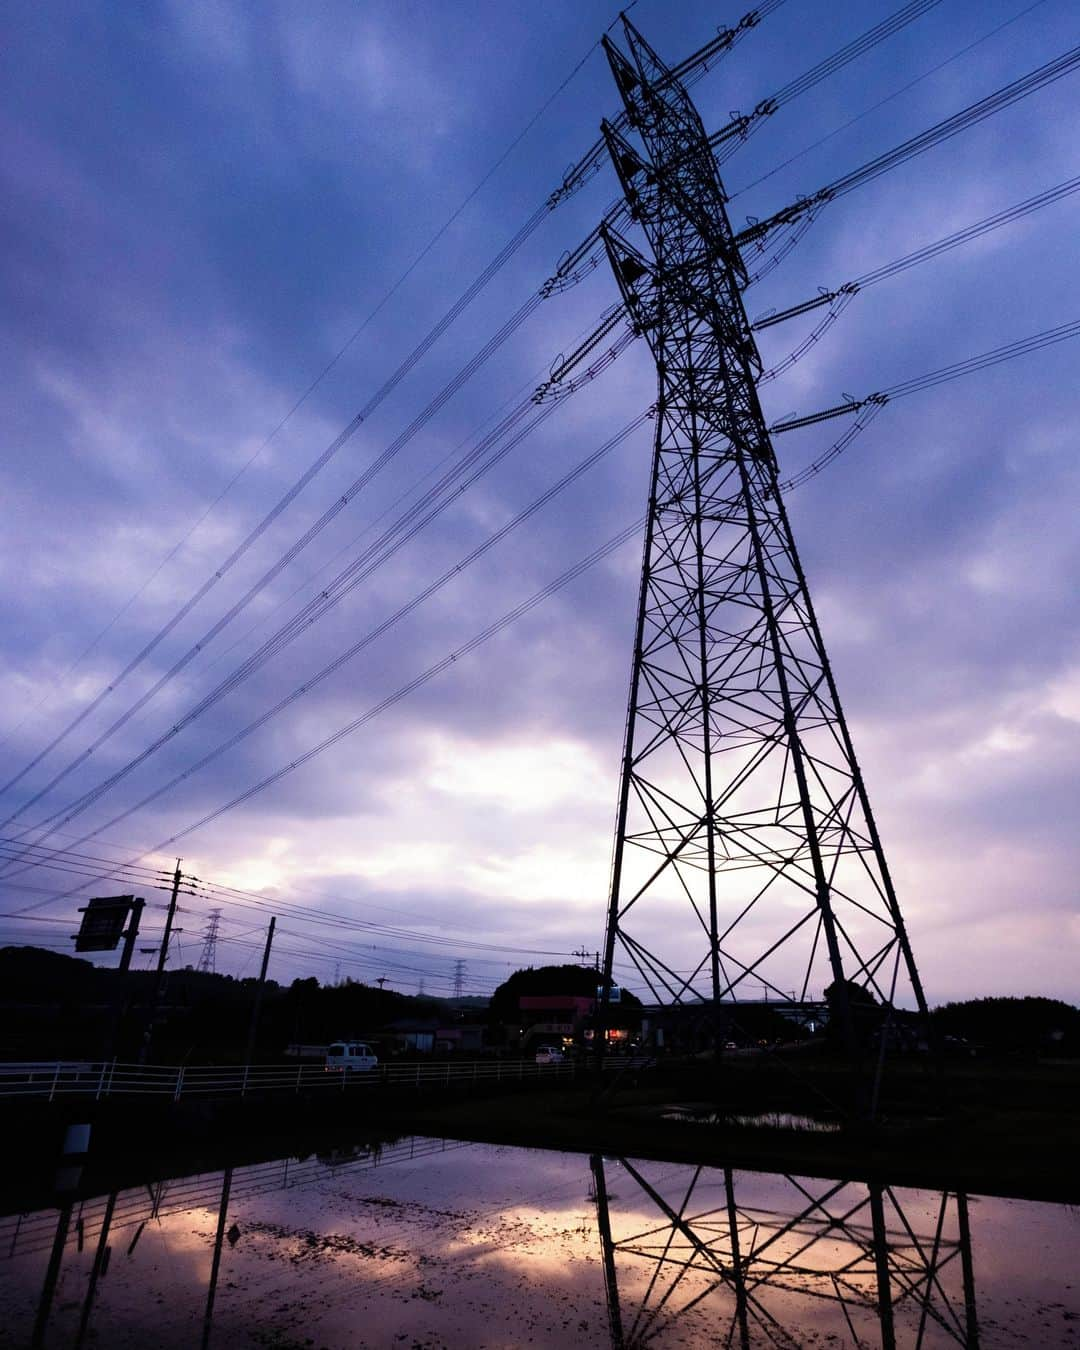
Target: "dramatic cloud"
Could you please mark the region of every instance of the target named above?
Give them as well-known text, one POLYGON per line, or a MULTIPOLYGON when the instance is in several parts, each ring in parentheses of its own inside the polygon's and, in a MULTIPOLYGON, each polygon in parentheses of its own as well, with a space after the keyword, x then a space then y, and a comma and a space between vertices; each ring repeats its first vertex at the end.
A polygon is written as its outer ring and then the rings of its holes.
MULTIPOLYGON (((90 13, 78 5, 23 6, 9 18, 0 97, 0 260, 4 503, 0 726, 6 783, 105 689, 338 434, 561 179, 618 101, 596 41, 615 15, 604 6, 555 3, 538 12, 476 0, 466 5, 162 3, 90 13), (387 292, 587 52, 584 65, 388 301, 387 292)), ((790 498, 794 526, 928 992, 934 1001, 978 992, 1076 994, 1075 786, 1080 755, 1080 647, 1076 635, 1076 348, 1067 343, 889 405, 840 460, 790 498)), ((637 540, 322 754, 176 844, 187 870, 275 903, 369 920, 434 939, 305 928, 294 914, 277 974, 389 973, 397 988, 445 992, 460 955, 472 990, 488 989, 529 952, 595 950, 602 934, 640 552, 637 540)), ((374 707, 644 512, 650 431, 646 425, 524 525, 252 736, 100 835, 78 842, 191 766, 383 622, 651 402, 655 376, 640 343, 553 415, 348 597, 49 841, 120 861, 153 849, 374 707)), ((966 1, 937 9, 772 118, 724 167, 735 220, 768 213, 1056 55, 1075 41, 1067 4, 985 6, 966 1)), ((62 811, 179 721, 430 486, 438 472, 539 381, 617 296, 605 266, 541 307, 313 541, 151 701, 0 836, 62 811)), ((859 396, 1077 317, 1074 198, 865 291, 812 350, 764 393, 770 418, 859 396)), ((802 300, 1074 175, 1075 75, 826 209, 787 262, 747 294, 751 315, 802 300)), ((618 187, 608 169, 543 224, 326 467, 125 682, 0 801, 16 812, 185 655, 407 426, 593 226, 618 187)), ((877 20, 853 1, 828 7, 784 6, 693 88, 709 129, 747 109, 877 20)), ((71 918, 79 876, 41 867, 4 877, 2 942, 67 927, 9 917, 31 903, 37 918, 71 918)), ((633 17, 663 55, 677 61, 739 13, 641 0, 633 17)), ((266 912, 224 902, 222 968, 248 965, 266 912)), ((776 439, 786 473, 808 464, 837 433, 831 424, 776 439)), ((765 364, 782 358, 812 329, 813 318, 763 334, 765 364)), ((191 960, 211 897, 189 897, 181 955, 191 960)))

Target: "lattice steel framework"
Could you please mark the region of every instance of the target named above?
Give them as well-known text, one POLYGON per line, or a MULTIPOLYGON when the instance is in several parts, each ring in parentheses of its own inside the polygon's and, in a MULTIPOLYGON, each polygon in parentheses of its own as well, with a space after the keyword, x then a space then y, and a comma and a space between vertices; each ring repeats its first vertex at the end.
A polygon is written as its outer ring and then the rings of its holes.
POLYGON ((967 1194, 944 1191, 901 1192, 889 1186, 686 1167, 673 1179, 670 1168, 593 1156, 590 1160, 604 1275, 612 1350, 671 1343, 795 1349, 809 1343, 889 1349, 957 1345, 978 1350, 979 1330, 967 1194))
POLYGON ((655 444, 605 946, 607 980, 620 947, 659 1004, 819 995, 832 985, 835 1016, 853 1046, 861 990, 888 1008, 905 1001, 927 1011, 921 985, 778 485, 777 466, 756 388, 761 363, 742 302, 749 275, 733 239, 717 164, 692 100, 632 25, 623 19, 628 55, 603 42, 640 149, 606 123, 603 132, 632 216, 646 236, 650 257, 613 230, 603 231, 608 255, 631 319, 654 353, 658 379, 655 444), (688 961, 687 924, 697 935, 688 961))
POLYGON ((209 911, 207 926, 204 932, 202 948, 197 968, 201 972, 216 973, 216 949, 222 912, 221 908, 214 908, 209 911))

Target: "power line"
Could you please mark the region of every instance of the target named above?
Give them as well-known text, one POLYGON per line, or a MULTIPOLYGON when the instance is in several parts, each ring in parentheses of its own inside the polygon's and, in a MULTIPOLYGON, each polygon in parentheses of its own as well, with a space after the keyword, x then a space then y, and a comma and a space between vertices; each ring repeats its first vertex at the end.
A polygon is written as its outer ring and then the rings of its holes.
MULTIPOLYGON (((316 687, 376 641, 433 596, 460 577, 465 571, 609 454, 649 420, 651 411, 640 414, 596 450, 587 456, 512 518, 371 630, 272 706, 185 769, 115 816, 79 837, 77 843, 81 845, 121 823, 163 796, 245 740, 294 703, 310 694, 316 687)), ((88 800, 82 801, 63 818, 68 822, 103 794, 99 793, 88 800)))
MULTIPOLYGON (((399 702, 521 617, 629 539, 643 522, 638 521, 609 540, 520 605, 509 611, 449 655, 433 665, 284 767, 267 776, 240 794, 146 852, 158 852, 190 834, 261 792, 399 702)), ((1080 320, 1075 320, 892 386, 870 399, 886 400, 907 395, 1031 352, 1080 334, 1080 320)), ((818 472, 837 453, 835 449, 781 486, 787 488, 797 486, 818 472)), ((817 417, 856 411, 862 405, 852 402, 817 417)), ((780 423, 772 428, 773 433, 793 429, 791 424, 780 423)), ((44 901, 29 907, 28 911, 51 902, 44 901)), ((125 865, 117 864, 109 876, 125 865)))
POLYGON ((779 173, 784 169, 903 94, 996 35, 1043 4, 1046 0, 1034 0, 1034 2, 1007 20, 999 24, 923 73, 846 121, 825 136, 804 148, 761 176, 730 193, 730 200, 734 200, 779 173))
POLYGON ((881 392, 891 401, 938 385, 1042 349, 1080 335, 1080 318, 1012 342, 938 369, 888 387, 881 392))
MULTIPOLYGON (((13 787, 83 722, 139 666, 244 555, 273 522, 352 437, 363 422, 396 387, 465 310, 555 208, 573 194, 601 163, 604 145, 602 138, 565 176, 561 184, 526 221, 368 401, 363 408, 224 561, 118 675, 90 703, 9 781, 0 787, 0 796, 13 787)), ((686 72, 707 70, 710 63, 727 52, 742 35, 781 5, 785 0, 768 0, 746 16, 736 29, 723 31, 684 62, 686 72)))
MULTIPOLYGON (((520 605, 509 611, 456 650, 300 756, 191 825, 158 844, 155 851, 166 848, 266 789, 329 748, 431 680, 534 608, 626 542, 644 522, 639 520, 611 538, 520 605)), ((890 387, 882 392, 889 399, 900 397, 1016 357, 1080 334, 1080 319, 1068 323, 890 387)))
MULTIPOLYGON (((0 823, 0 828, 6 827, 41 800, 81 765, 182 672, 360 493, 539 306, 543 297, 535 292, 426 407, 320 516, 246 591, 163 675, 85 748, 0 823)), ((64 732, 0 789, 0 796, 19 782, 38 763, 147 657, 163 638, 240 558, 268 525, 300 491, 296 484, 194 596, 125 669, 121 676, 96 700, 81 711, 64 732)), ((360 413, 317 462, 324 465, 362 423, 366 413, 360 413)))
MULTIPOLYGON (((54 823, 68 824, 186 727, 309 628, 460 497, 474 483, 513 450, 553 412, 554 402, 541 407, 526 421, 535 400, 527 398, 508 414, 491 433, 450 469, 429 490, 328 585, 221 682, 140 753, 72 803, 24 831, 45 830, 39 839, 47 838, 54 823)), ((584 375, 562 393, 572 393, 602 368, 627 342, 619 342, 584 375)), ((1 824, 10 824, 19 811, 1 824)), ((93 835, 83 835, 81 843, 93 835)), ((20 809, 24 811, 34 798, 20 809)))
MULTIPOLYGON (((348 502, 353 494, 369 481, 371 476, 401 447, 396 441, 354 484, 295 545, 282 556, 226 615, 213 626, 169 671, 88 747, 1 824, 9 824, 39 801, 82 763, 149 701, 207 645, 297 554, 348 502)), ((893 16, 864 35, 796 81, 780 90, 776 98, 777 103, 786 102, 846 63, 934 5, 939 0, 914 0, 893 16)), ((177 732, 178 727, 174 727, 154 744, 142 757, 138 757, 89 794, 85 794, 71 807, 55 813, 32 829, 38 829, 57 820, 66 823, 95 800, 106 790, 177 732)), ((462 382, 472 373, 470 367, 475 368, 474 363, 486 357, 485 353, 504 339, 504 335, 516 328, 540 301, 542 294, 531 298, 482 351, 456 378, 462 382)), ((398 439, 399 442, 415 428, 454 391, 452 382, 398 439)), ((215 701, 247 675, 234 676, 217 688, 209 697, 211 701, 215 701)), ((8 783, 7 787, 13 786, 32 765, 30 765, 8 783)), ((189 717, 198 715, 204 705, 197 705, 189 717)), ((375 398, 384 397, 385 387, 375 398)), ((86 708, 78 720, 91 710, 86 708)), ((302 626, 306 626, 303 620, 297 620, 302 626)), ((261 654, 256 658, 261 661, 261 654)))
POLYGON ((941 0, 911 0, 898 10, 757 104, 753 113, 734 122, 709 138, 720 164, 731 157, 752 133, 761 127, 767 119, 782 107, 804 94, 936 7, 941 0))
POLYGON ((761 221, 753 223, 735 236, 735 244, 741 249, 752 243, 757 243, 774 230, 870 182, 921 154, 946 142, 955 136, 1074 72, 1080 65, 1080 47, 1075 47, 912 137, 761 221))
MULTIPOLYGON (((107 624, 67 669, 32 711, 38 710, 75 671, 181 549, 322 383, 420 264, 428 255, 582 69, 601 44, 597 40, 590 47, 461 202, 451 213, 390 287, 264 438, 258 448, 236 472, 107 624)), ((0 742, 2 746, 25 722, 25 717, 0 742)))
MULTIPOLYGON (((819 421, 828 416, 859 412, 868 406, 881 406, 896 399, 907 396, 1031 353, 1080 335, 1080 319, 1076 319, 940 368, 892 385, 862 400, 854 401, 817 415, 819 421)), ((784 491, 796 488, 816 476, 844 450, 865 423, 858 422, 811 464, 779 485, 784 491)), ((769 430, 775 434, 809 424, 814 418, 776 424, 769 430)))
MULTIPOLYGON (((208 919, 216 913, 220 916, 225 908, 239 908, 263 913, 270 911, 304 922, 308 927, 305 932, 293 934, 334 947, 341 947, 341 942, 328 938, 319 938, 310 932, 311 924, 344 932, 361 933, 368 936, 452 949, 468 948, 477 952, 510 953, 518 957, 533 956, 561 957, 569 954, 559 950, 523 948, 520 944, 492 943, 448 932, 430 933, 407 927, 361 919, 356 916, 287 901, 278 896, 271 899, 227 885, 206 881, 184 874, 184 880, 191 884, 181 887, 180 893, 216 903, 208 912, 208 919)), ((59 919, 16 911, 0 914, 0 918, 70 924, 79 922, 76 918, 59 919)), ((91 870, 87 873, 92 880, 105 880, 106 876, 92 868, 101 861, 96 855, 81 855, 73 851, 68 855, 73 862, 84 861, 91 870)), ((156 874, 161 889, 169 890, 168 873, 156 874)), ((187 905, 179 905, 177 912, 190 915, 200 913, 187 905)), ((283 927, 278 930, 287 934, 293 931, 283 927)), ((475 957, 481 964, 485 958, 475 957)), ((156 908, 167 908, 163 903, 156 908)))
POLYGON ((860 289, 868 287, 1025 217, 1046 206, 1057 203, 1080 190, 1080 176, 1071 178, 944 237, 889 262, 865 272, 850 284, 860 289))
MULTIPOLYGON (((852 172, 815 194, 816 202, 831 200, 946 139, 1067 73, 1080 61, 1079 48, 1019 80, 871 162, 852 172)), ((775 98, 778 103, 790 100, 927 9, 938 0, 915 0, 859 39, 781 90, 775 98)), ((200 643, 96 742, 92 750, 122 725, 136 711, 200 649, 200 643)), ((79 764, 91 750, 75 760, 55 779, 2 824, 8 824, 42 797, 63 777, 79 764)), ((776 226, 778 217, 753 227, 739 236, 739 241, 745 242, 776 226)), ((210 632, 214 636, 238 611, 236 607, 210 632)), ((267 576, 274 575, 291 559, 287 553, 267 576)), ((239 604, 245 605, 254 593, 250 591, 239 604)), ((807 204, 799 203, 798 214, 807 209, 807 204)), ((83 808, 81 798, 75 807, 76 813, 83 808)), ((335 515, 340 507, 336 502, 331 510, 335 515)), ((58 819, 62 813, 57 813, 48 820, 58 819)), ((539 300, 534 296, 527 306, 539 300)), ((517 316, 508 323, 516 324, 517 316)))
MULTIPOLYGON (((147 850, 140 857, 159 852, 170 843, 193 832, 265 790, 431 681, 526 614, 632 538, 644 523, 640 519, 619 532, 520 604, 504 614, 459 647, 301 755, 162 843, 147 850)), ((50 902, 44 901, 27 909, 31 910, 50 902)))
MULTIPOLYGON (((810 299, 779 312, 768 311, 751 325, 754 333, 828 305, 825 316, 789 354, 757 378, 759 387, 788 370, 820 340, 860 292, 871 286, 931 260, 983 236, 1063 200, 1080 190, 1080 176, 1067 180, 963 228, 870 270, 834 290, 823 290, 810 299)), ((841 438, 846 444, 852 435, 849 431, 841 438)))

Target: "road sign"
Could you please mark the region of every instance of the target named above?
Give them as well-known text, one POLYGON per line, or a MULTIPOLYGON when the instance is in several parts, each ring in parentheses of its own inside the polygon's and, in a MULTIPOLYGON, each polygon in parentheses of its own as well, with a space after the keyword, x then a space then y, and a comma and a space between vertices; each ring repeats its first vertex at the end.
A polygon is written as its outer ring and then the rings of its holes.
POLYGON ((134 900, 132 895, 92 898, 80 911, 83 915, 82 923, 78 934, 74 935, 76 951, 112 951, 117 947, 134 900))

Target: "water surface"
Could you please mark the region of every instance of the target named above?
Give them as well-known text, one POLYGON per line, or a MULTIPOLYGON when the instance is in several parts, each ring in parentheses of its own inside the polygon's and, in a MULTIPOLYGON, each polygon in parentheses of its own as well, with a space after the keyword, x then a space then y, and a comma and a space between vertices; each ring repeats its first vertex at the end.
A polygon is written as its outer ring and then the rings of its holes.
POLYGON ((0 1220, 0 1346, 41 1346, 277 1348, 414 1347, 733 1346, 1080 1346, 1080 1216, 1068 1206, 730 1170, 411 1138, 373 1152, 363 1148, 164 1181, 0 1220))

